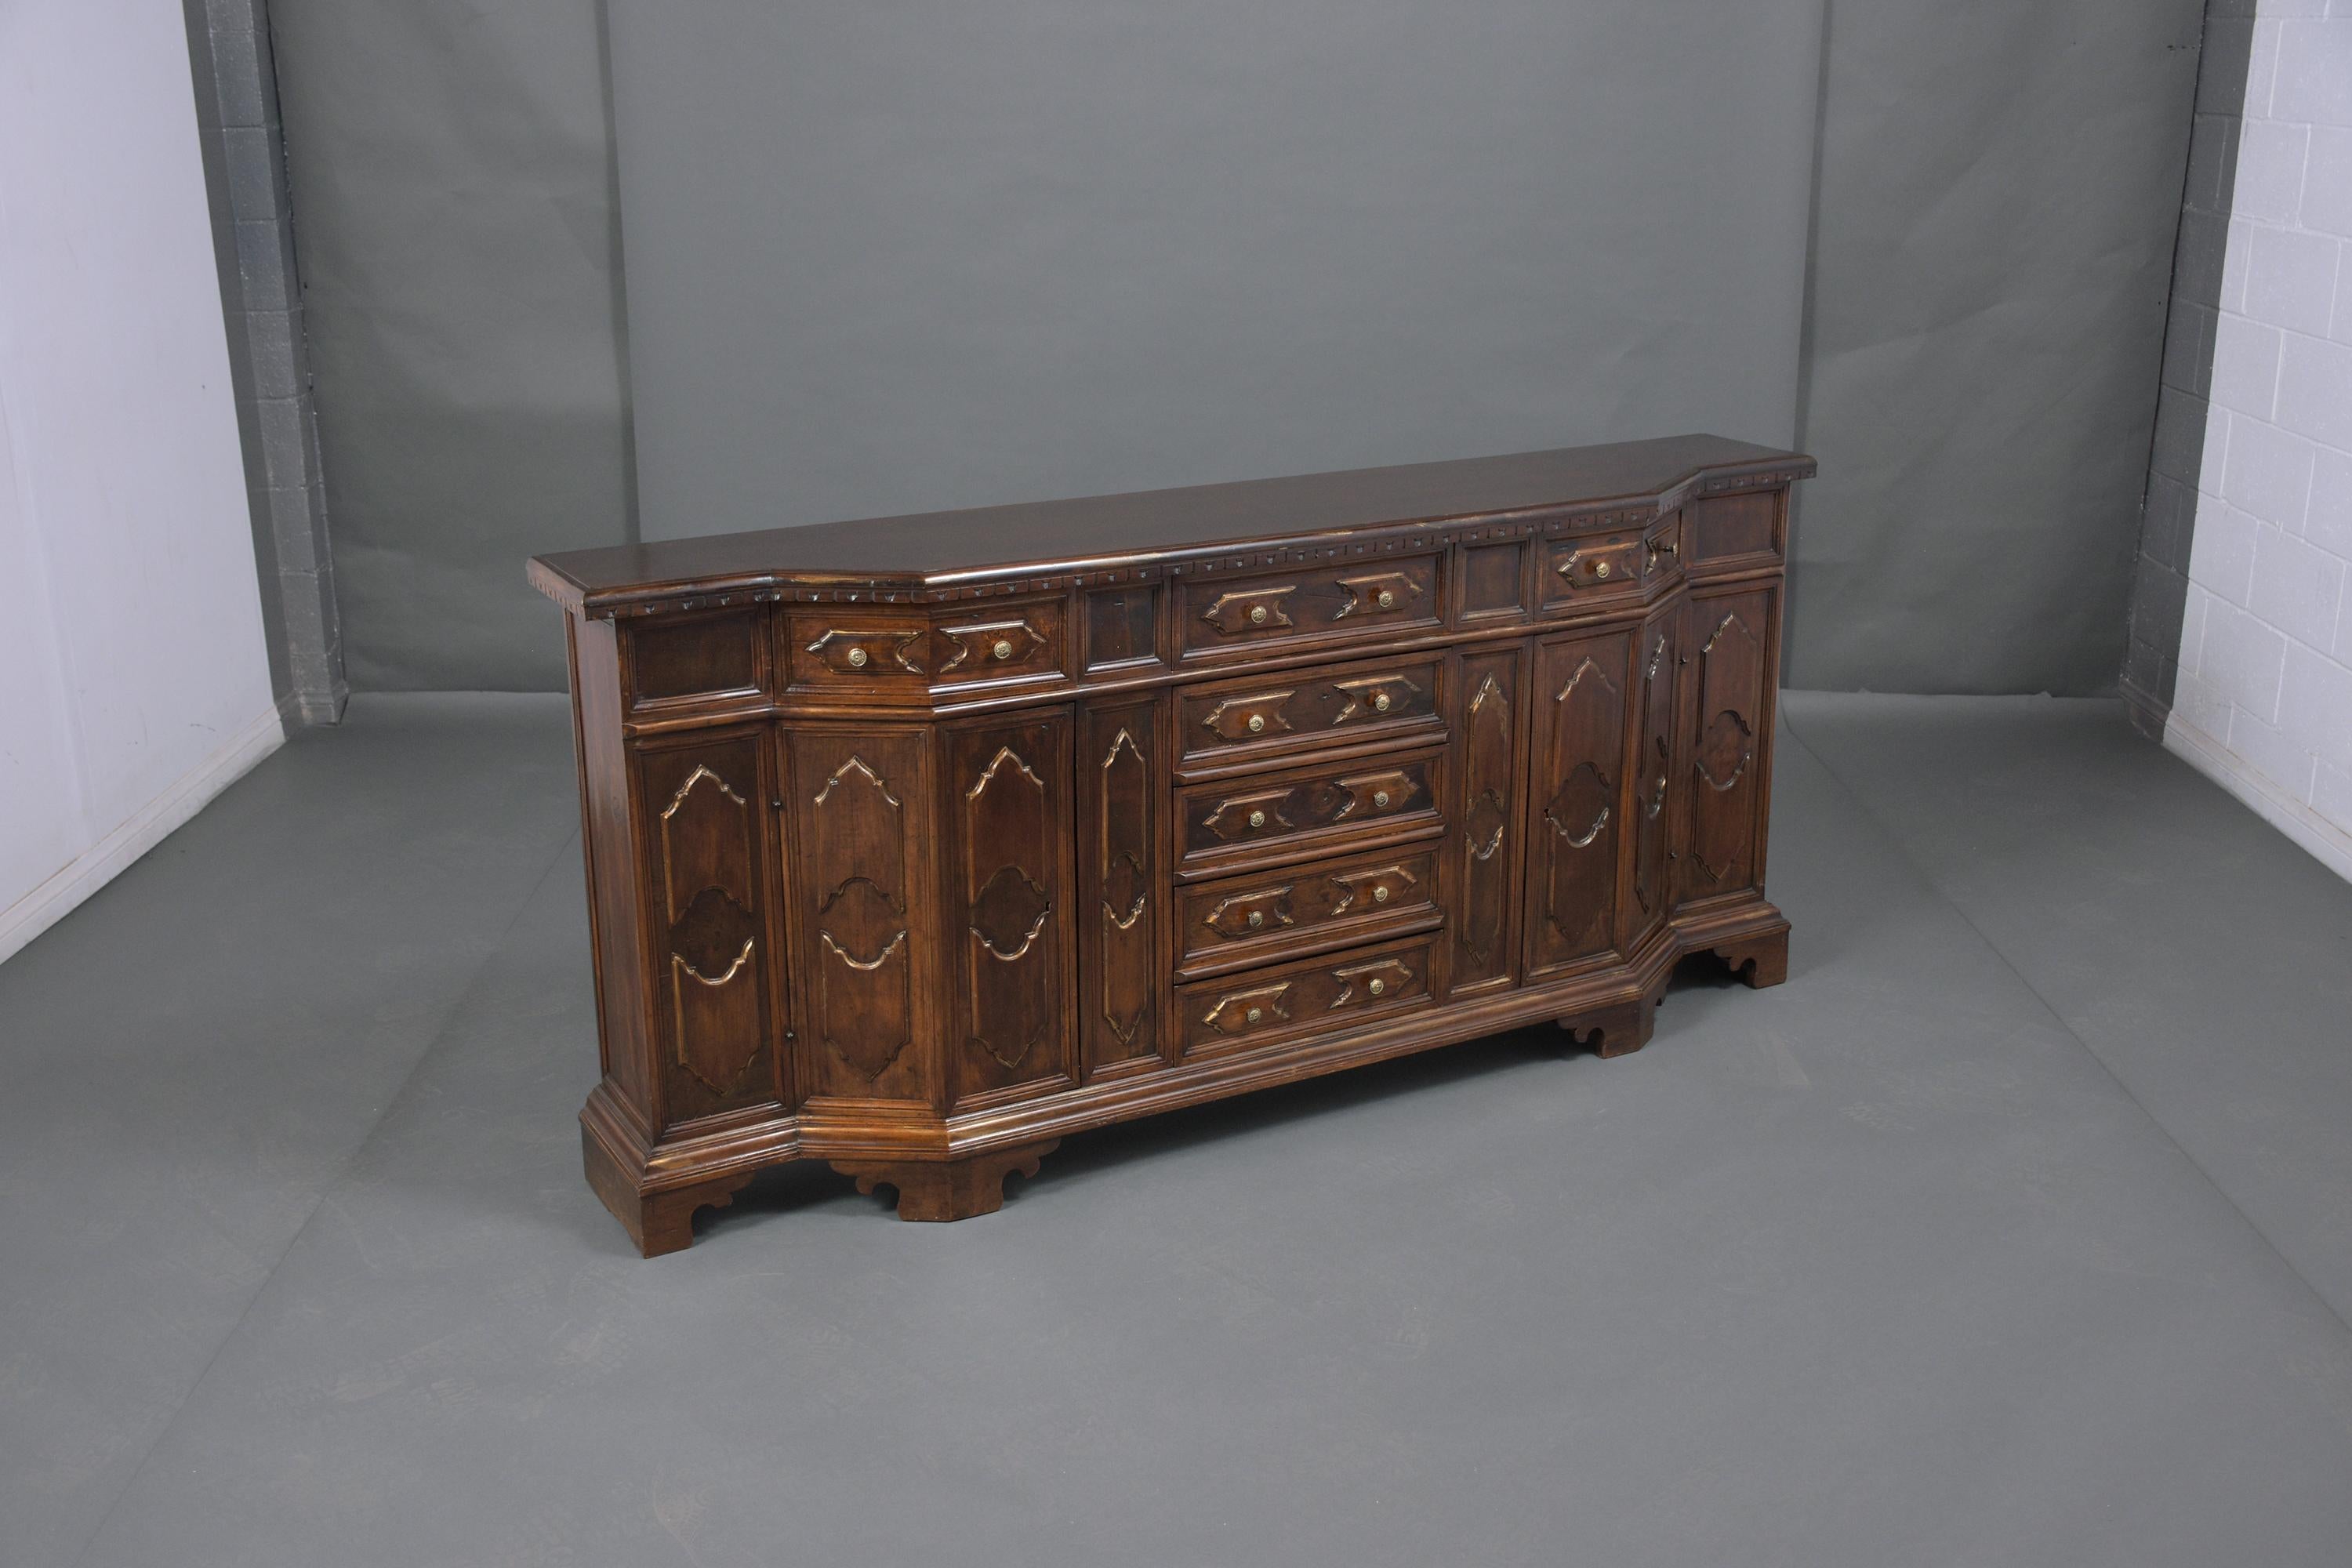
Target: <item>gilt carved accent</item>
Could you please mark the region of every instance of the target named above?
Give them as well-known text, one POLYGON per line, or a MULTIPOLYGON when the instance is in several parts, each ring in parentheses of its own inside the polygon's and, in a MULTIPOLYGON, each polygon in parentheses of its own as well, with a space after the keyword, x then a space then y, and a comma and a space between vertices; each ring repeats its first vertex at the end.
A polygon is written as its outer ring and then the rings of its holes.
MULTIPOLYGON (((811 840, 812 869, 821 879, 813 921, 816 963, 812 992, 812 1029, 831 1059, 855 1076, 838 1088, 866 1093, 903 1066, 914 1039, 913 979, 909 950, 905 807, 882 769, 855 749, 832 766, 806 808, 803 835, 811 840)), ((833 1066, 822 1066, 821 1079, 835 1074, 833 1066)))
POLYGON ((746 903, 751 896, 752 829, 748 801, 708 763, 697 763, 676 788, 659 817, 670 973, 670 1035, 674 1063, 716 1096, 732 1095, 760 1052, 761 1039, 740 1026, 759 1013, 756 998, 735 999, 731 988, 753 984, 745 974, 757 948, 758 918, 746 903), (688 990, 688 981, 703 994, 698 998, 688 990))
POLYGON ((1117 726, 1098 764, 1094 811, 1101 926, 1095 942, 1096 1012, 1118 1050, 1107 1051, 1099 1035, 1093 1035, 1092 1057, 1098 1062, 1136 1053, 1152 1002, 1152 973, 1157 959, 1153 925, 1146 920, 1151 905, 1155 781, 1146 752, 1129 725, 1106 713, 1098 721, 1117 726))

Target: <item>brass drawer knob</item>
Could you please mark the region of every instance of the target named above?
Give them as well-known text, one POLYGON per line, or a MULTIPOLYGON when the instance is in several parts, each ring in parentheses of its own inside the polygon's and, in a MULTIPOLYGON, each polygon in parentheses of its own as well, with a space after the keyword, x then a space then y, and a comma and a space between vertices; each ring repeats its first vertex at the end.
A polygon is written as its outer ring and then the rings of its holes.
POLYGON ((862 668, 868 663, 869 655, 864 647, 853 647, 847 653, 847 662, 854 668, 862 668))
POLYGON ((1268 619, 1268 612, 1265 605, 1252 606, 1248 615, 1249 621, 1255 625, 1263 625, 1268 619))
POLYGON ((1393 607, 1395 601, 1394 592, 1387 589, 1381 589, 1376 595, 1376 604, 1379 608, 1387 609, 1393 607))
POLYGON ((1248 826, 1253 828, 1262 828, 1265 823, 1265 813, 1262 810, 1252 810, 1248 817, 1248 826))
POLYGON ((1372 896, 1375 903, 1385 903, 1391 898, 1391 889, 1385 885, 1376 885, 1373 889, 1372 896))
POLYGON ((1255 1024, 1261 1022, 1264 1016, 1262 1008, 1255 1006, 1248 1008, 1245 1016, 1245 1021, 1250 1024, 1255 1024))
POLYGON ((1593 574, 1596 578, 1606 579, 1611 574, 1611 563, 1604 559, 1596 563, 1593 570, 1593 574))
POLYGON ((1386 988, 1384 981, 1377 976, 1369 981, 1368 989, 1370 994, 1375 996, 1382 994, 1386 988))
POLYGON ((1389 792, 1382 790, 1374 792, 1373 802, 1377 808, 1385 808, 1390 805, 1391 799, 1389 792))
POLYGON ((1253 714, 1248 719, 1246 728, 1250 732, 1255 733, 1262 732, 1265 727, 1265 721, 1264 716, 1259 714, 1253 714))
POLYGON ((999 660, 1007 660, 1013 656, 1013 647, 1010 640, 999 639, 993 645, 992 650, 992 656, 999 660))
POLYGON ((1248 914, 1246 920, 1247 926, 1251 929, 1259 929, 1265 924, 1265 917, 1263 911, 1252 910, 1248 914))
POLYGON ((1373 705, 1376 710, 1383 712, 1388 711, 1393 704, 1390 693, 1383 691, 1374 695, 1373 705))

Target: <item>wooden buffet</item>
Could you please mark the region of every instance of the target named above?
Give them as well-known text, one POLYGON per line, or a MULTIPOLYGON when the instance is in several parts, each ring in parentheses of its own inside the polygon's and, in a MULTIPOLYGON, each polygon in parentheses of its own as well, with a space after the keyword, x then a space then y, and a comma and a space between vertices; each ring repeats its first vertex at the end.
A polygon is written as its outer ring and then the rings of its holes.
POLYGON ((1815 469, 1808 457, 1711 437, 1693 437, 581 551, 534 559, 531 582, 566 608, 604 1073, 581 1114, 589 1181, 647 1256, 688 1246, 691 1218, 776 1163, 812 1158, 895 1193, 902 1217, 947 1220, 986 1212, 1066 1133, 1551 1018, 1607 1056, 1639 1048, 1676 958, 1710 949, 1759 987, 1784 978, 1788 923, 1762 894, 1789 487, 1815 469))

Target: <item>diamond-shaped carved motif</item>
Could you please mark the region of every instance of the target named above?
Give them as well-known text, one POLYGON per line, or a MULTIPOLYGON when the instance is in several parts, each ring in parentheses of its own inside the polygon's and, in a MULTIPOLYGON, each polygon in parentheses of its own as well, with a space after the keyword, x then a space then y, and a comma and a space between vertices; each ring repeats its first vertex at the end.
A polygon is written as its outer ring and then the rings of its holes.
POLYGON ((696 978, 709 985, 720 985, 732 978, 751 952, 755 933, 755 918, 724 889, 708 886, 699 891, 670 929, 670 951, 696 978))
POLYGON ((1023 957, 1039 934, 1051 912, 1052 903, 1046 889, 1017 867, 1007 865, 999 868, 989 879, 971 905, 971 928, 995 958, 1008 962, 1023 957))
POLYGON ((1745 720, 1737 712, 1727 709, 1719 712, 1708 726, 1695 761, 1696 767, 1708 784, 1718 792, 1728 791, 1737 784, 1753 756, 1752 731, 1745 720))
POLYGON ((1612 789, 1590 761, 1580 763, 1560 785, 1545 807, 1544 816, 1554 831, 1570 846, 1579 848, 1591 846, 1606 824, 1611 811, 1612 789))
POLYGON ((1507 816, 1498 792, 1490 788, 1481 793, 1467 813, 1465 825, 1469 853, 1479 861, 1490 860, 1502 845, 1507 825, 1507 816))
POLYGON ((1123 931, 1131 928, 1144 912, 1148 892, 1147 880, 1141 862, 1134 853, 1121 850, 1113 859, 1106 875, 1103 887, 1104 909, 1115 926, 1123 931))

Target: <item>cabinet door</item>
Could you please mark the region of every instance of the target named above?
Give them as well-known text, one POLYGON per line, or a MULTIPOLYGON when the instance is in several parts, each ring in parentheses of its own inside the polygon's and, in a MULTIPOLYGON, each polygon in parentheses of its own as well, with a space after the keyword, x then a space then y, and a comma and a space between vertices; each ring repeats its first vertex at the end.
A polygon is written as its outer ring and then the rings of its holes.
POLYGON ((919 919, 918 889, 933 885, 926 829, 920 820, 930 781, 927 736, 917 729, 853 731, 797 727, 784 738, 795 849, 794 900, 799 914, 803 1026, 795 1054, 798 1091, 810 1097, 932 1102, 940 1074, 922 1042, 936 969, 936 939, 919 919))
POLYGON ((768 808, 757 734, 736 733, 639 751, 635 763, 645 815, 651 934, 656 955, 657 1030, 665 1122, 676 1122, 775 1098, 778 1092, 772 1053, 775 1011, 771 993, 768 808))
POLYGON ((1019 721, 948 731, 948 805, 954 845, 952 931, 960 951, 954 1000, 957 1048, 952 1105, 961 1110, 1076 1081, 1069 1025, 1071 962, 1071 712, 1064 708, 1024 714, 1019 721))
POLYGON ((1778 630, 1777 588, 1768 587, 1693 598, 1684 633, 1689 646, 1691 698, 1685 721, 1683 769, 1687 803, 1684 844, 1678 858, 1678 902, 1688 903, 1761 888, 1762 838, 1778 630))
POLYGON ((1617 894, 1634 631, 1620 630, 1540 644, 1534 700, 1538 738, 1530 800, 1527 955, 1531 977, 1611 952, 1616 946, 1617 894))
POLYGON ((1087 1070, 1160 1056, 1159 921, 1164 897, 1160 891, 1163 779, 1157 700, 1091 706, 1084 714, 1078 763, 1080 809, 1078 919, 1081 931, 1080 1034, 1087 1070))
POLYGON ((1631 952, 1666 918, 1673 898, 1669 801, 1675 770, 1673 759, 1681 624, 1685 611, 1677 605, 1655 616, 1639 630, 1637 644, 1638 723, 1632 781, 1633 867, 1622 915, 1626 949, 1631 952))
POLYGON ((1450 994, 1458 995, 1511 984, 1516 968, 1516 870, 1521 861, 1524 822, 1518 733, 1525 692, 1523 647, 1512 647, 1497 652, 1466 655, 1460 663, 1458 689, 1463 694, 1458 725, 1459 807, 1452 847, 1450 994))

